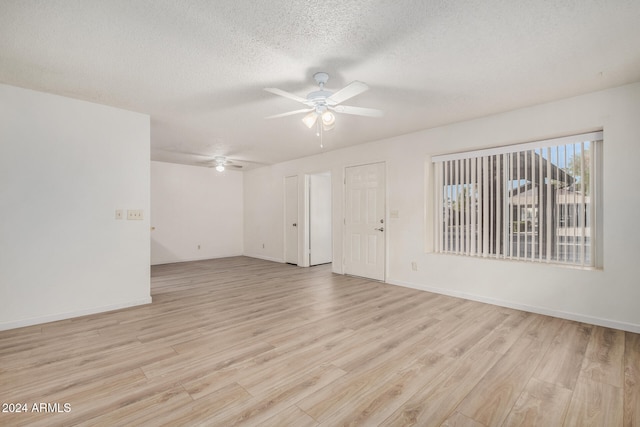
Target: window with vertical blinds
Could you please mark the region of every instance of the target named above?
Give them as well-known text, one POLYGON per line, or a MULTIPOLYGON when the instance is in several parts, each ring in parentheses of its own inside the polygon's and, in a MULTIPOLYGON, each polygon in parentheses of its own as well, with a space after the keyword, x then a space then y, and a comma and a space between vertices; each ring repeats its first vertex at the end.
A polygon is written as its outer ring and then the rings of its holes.
POLYGON ((602 131, 586 134, 478 151, 432 157, 435 173, 436 217, 436 251, 443 253, 549 263, 559 263, 588 267, 599 267, 602 259, 597 223, 601 222, 602 209, 599 200, 601 183, 602 131))

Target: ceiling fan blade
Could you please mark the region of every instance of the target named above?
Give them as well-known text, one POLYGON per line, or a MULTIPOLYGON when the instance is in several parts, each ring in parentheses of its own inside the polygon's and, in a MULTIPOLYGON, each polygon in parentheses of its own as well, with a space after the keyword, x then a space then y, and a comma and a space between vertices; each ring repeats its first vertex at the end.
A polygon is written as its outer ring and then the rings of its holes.
POLYGON ((270 119, 284 117, 301 113, 306 112, 312 111, 314 109, 312 108, 306 108, 308 109, 303 109, 287 112, 265 117, 265 119, 270 119))
POLYGON ((369 108, 350 106, 339 105, 331 108, 338 113, 350 114, 355 115, 371 117, 382 117, 384 114, 384 112, 380 110, 369 108))
POLYGON ((264 90, 273 94, 288 98, 301 103, 307 103, 307 99, 283 90, 275 88, 265 88, 264 90))
POLYGON ((365 83, 358 81, 354 81, 349 84, 329 97, 327 99, 329 105, 337 105, 368 90, 370 88, 365 83))
MULTIPOLYGON (((224 164, 220 166, 222 166, 226 169, 231 168, 238 169, 242 169, 243 167, 242 165, 228 164, 224 164)), ((217 164, 213 163, 204 163, 202 164, 208 168, 214 168, 218 166, 217 164)))

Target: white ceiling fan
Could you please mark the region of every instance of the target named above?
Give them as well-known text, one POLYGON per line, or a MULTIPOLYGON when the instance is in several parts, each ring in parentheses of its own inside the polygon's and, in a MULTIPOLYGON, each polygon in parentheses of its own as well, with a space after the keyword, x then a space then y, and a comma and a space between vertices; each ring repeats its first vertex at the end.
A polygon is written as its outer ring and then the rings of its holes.
POLYGON ((215 156, 212 161, 207 162, 207 167, 215 167, 216 171, 223 172, 227 168, 231 168, 242 169, 243 167, 242 165, 234 164, 234 162, 225 156, 215 156))
POLYGON ((322 125, 321 129, 326 131, 333 128, 335 121, 335 116, 333 112, 370 117, 382 117, 383 111, 376 109, 342 105, 343 102, 368 90, 369 88, 365 83, 358 81, 354 81, 349 84, 335 93, 324 89, 329 77, 328 73, 322 72, 318 72, 313 76, 320 89, 309 93, 305 98, 299 96, 276 88, 264 88, 265 91, 297 101, 307 106, 307 108, 291 111, 266 117, 268 119, 278 118, 303 113, 307 113, 302 120, 307 127, 311 128, 317 123, 322 125), (320 116, 320 122, 317 121, 320 116))
POLYGON ((166 153, 179 156, 183 159, 185 164, 191 164, 195 166, 201 166, 211 168, 215 168, 219 172, 223 172, 226 168, 240 170, 249 165, 263 165, 266 163, 242 159, 234 158, 223 155, 213 155, 201 153, 183 151, 160 149, 156 149, 155 152, 166 153))
POLYGON ((222 172, 227 168, 239 170, 252 165, 262 166, 263 165, 267 165, 268 163, 237 158, 231 158, 228 156, 221 155, 217 155, 204 162, 201 162, 202 165, 210 168, 214 167, 218 172, 222 172))

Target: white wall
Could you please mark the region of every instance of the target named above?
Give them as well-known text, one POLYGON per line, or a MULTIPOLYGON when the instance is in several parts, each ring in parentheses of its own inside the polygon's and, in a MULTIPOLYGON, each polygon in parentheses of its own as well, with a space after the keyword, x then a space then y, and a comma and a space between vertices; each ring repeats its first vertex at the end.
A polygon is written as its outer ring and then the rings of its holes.
POLYGON ((330 169, 333 177, 333 271, 342 273, 342 247, 344 200, 344 167, 385 160, 387 167, 387 282, 427 290, 633 331, 640 332, 640 285, 640 229, 637 218, 640 207, 638 161, 640 155, 640 83, 621 87, 469 121, 454 124, 249 171, 245 175, 245 253, 282 261, 283 221, 283 177, 330 169), (604 269, 596 271, 520 262, 480 259, 429 253, 433 237, 430 224, 432 188, 425 184, 432 155, 518 143, 585 132, 604 128, 604 269), (398 211, 398 218, 389 218, 390 210, 398 211), (411 261, 417 262, 418 271, 411 271, 411 261))
MULTIPOLYGON (((276 165, 276 167, 263 167, 256 170, 244 172, 244 189, 243 193, 244 219, 243 223, 244 231, 243 247, 244 255, 277 262, 284 262, 284 232, 285 214, 284 191, 286 174, 282 174, 282 169, 276 165), (252 180, 247 192, 247 176, 252 180), (263 182, 255 182, 263 179, 263 182)), ((302 174, 298 179, 298 202, 304 201, 304 185, 299 185, 305 181, 302 174)), ((298 211, 298 230, 302 229, 303 204, 298 211)), ((303 250, 303 244, 300 238, 298 242, 299 262, 304 258, 300 254, 303 250)))
POLYGON ((0 330, 151 302, 149 269, 149 154, 150 128, 148 116, 95 104, 0 84, 0 252, 0 330), (115 220, 115 209, 142 209, 146 218, 141 221, 115 220))
POLYGON ((212 168, 189 166, 158 162, 151 162, 151 224, 154 228, 151 234, 151 265, 242 255, 243 251, 243 172, 227 170, 221 173, 212 168))

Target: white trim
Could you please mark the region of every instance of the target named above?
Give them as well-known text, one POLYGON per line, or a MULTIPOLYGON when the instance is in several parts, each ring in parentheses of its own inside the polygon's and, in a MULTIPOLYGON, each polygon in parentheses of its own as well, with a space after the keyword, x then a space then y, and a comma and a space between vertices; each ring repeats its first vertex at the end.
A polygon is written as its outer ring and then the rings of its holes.
MULTIPOLYGON (((300 264, 300 252, 301 248, 300 241, 300 224, 304 223, 300 219, 300 203, 299 201, 300 197, 299 193, 300 191, 300 187, 299 183, 300 179, 297 174, 291 175, 284 175, 283 180, 283 237, 282 258, 286 264, 287 256, 287 229, 288 225, 287 208, 287 179, 296 177, 296 224, 298 224, 297 228, 296 249, 296 265, 301 266, 305 266, 300 264)), ((302 258, 304 261, 304 253, 302 258)))
POLYGON ((454 297, 509 308, 559 318, 586 323, 598 326, 606 327, 636 333, 640 333, 640 325, 595 317, 581 314, 550 309, 542 307, 524 304, 466 293, 447 289, 408 282, 393 280, 385 282, 392 285, 430 292, 454 297))
MULTIPOLYGON (((302 213, 304 221, 303 220, 302 243, 302 252, 303 250, 302 262, 298 261, 298 265, 304 267, 310 267, 311 264, 310 259, 310 186, 310 174, 305 173, 303 176, 303 188, 302 213)), ((300 234, 300 227, 298 227, 298 231, 300 234)))
POLYGON ((247 254, 246 253, 241 255, 242 256, 264 260, 269 261, 280 263, 286 263, 285 259, 280 259, 272 257, 262 256, 263 255, 247 254))
POLYGON ((237 253, 233 254, 228 254, 212 256, 208 256, 193 258, 189 258, 166 260, 161 260, 154 263, 150 264, 151 266, 155 266, 171 264, 180 263, 201 261, 215 259, 227 258, 234 257, 243 256, 243 253, 237 253))
POLYGON ((150 304, 152 301, 151 295, 150 297, 138 300, 122 303, 69 312, 20 320, 18 321, 8 322, 0 324, 0 331, 7 330, 36 325, 89 315, 113 311, 136 306, 150 304))
POLYGON ((603 131, 568 136, 551 139, 529 142, 479 150, 470 151, 432 156, 431 161, 435 163, 451 160, 465 159, 486 156, 537 149, 543 147, 573 144, 586 141, 599 141, 603 139, 603 131))

